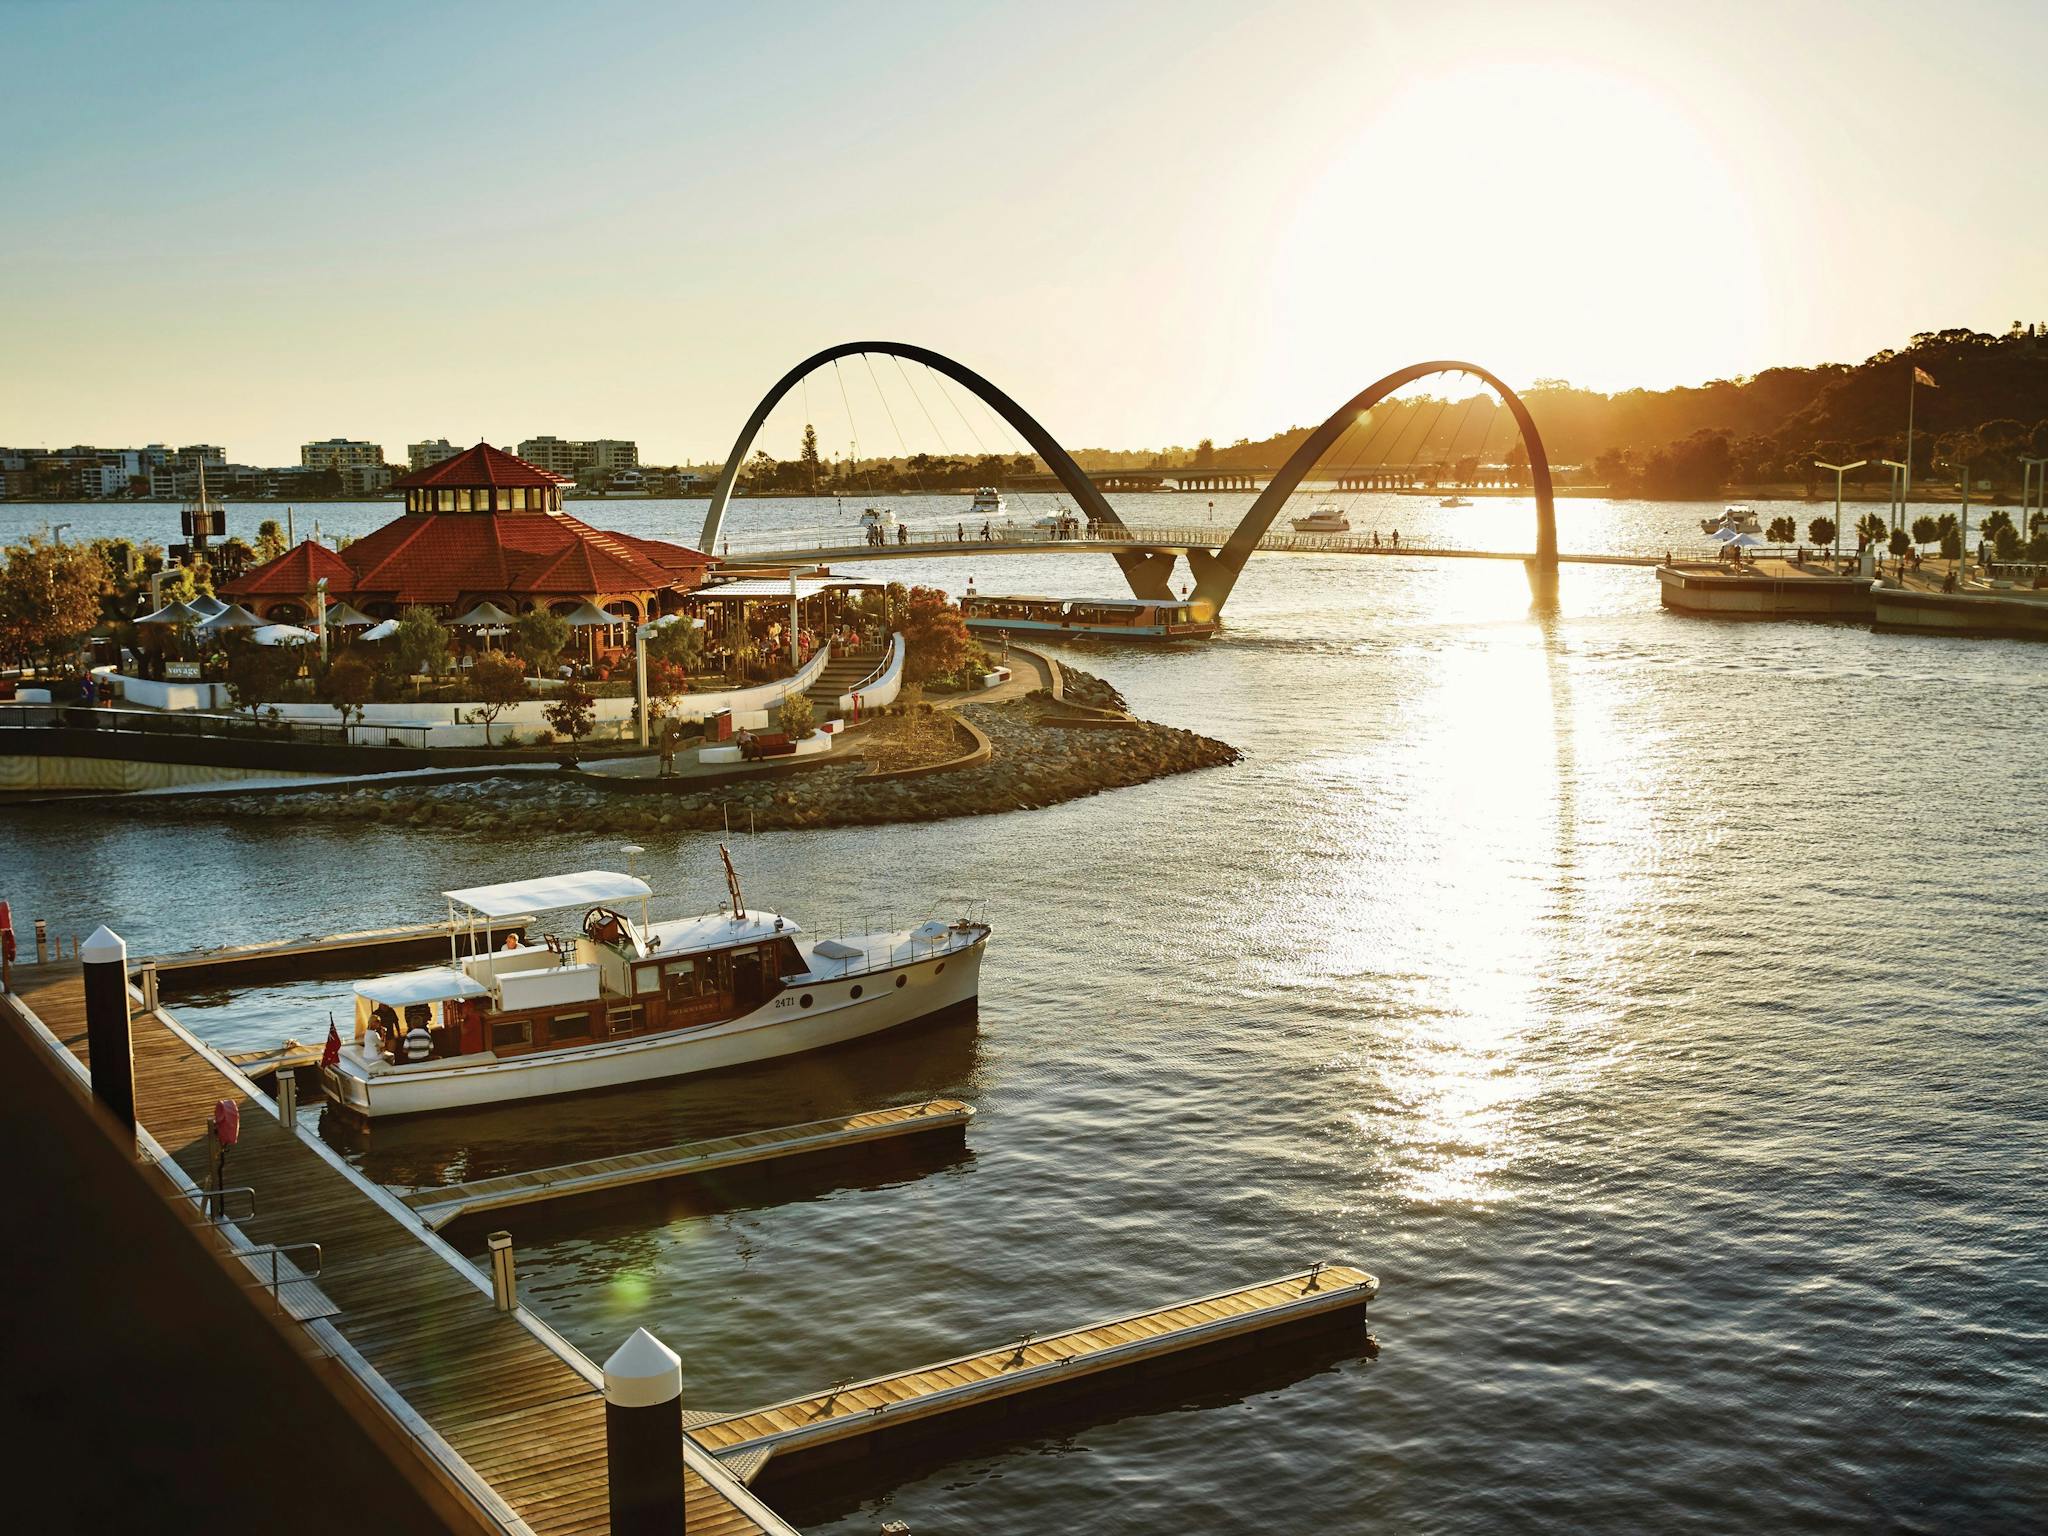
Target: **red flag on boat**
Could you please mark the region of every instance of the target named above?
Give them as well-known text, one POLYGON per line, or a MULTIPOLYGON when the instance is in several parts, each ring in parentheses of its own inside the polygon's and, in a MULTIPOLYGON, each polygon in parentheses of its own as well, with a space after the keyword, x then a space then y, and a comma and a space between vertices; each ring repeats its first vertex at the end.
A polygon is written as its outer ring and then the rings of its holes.
POLYGON ((1914 370, 1914 379, 1917 384, 1932 388, 1939 387, 1929 373, 1925 370, 1916 366, 1914 370))
POLYGON ((337 1067, 340 1059, 341 1042, 335 1022, 330 1015, 330 1029, 324 1046, 320 1064, 324 1068, 337 1067))

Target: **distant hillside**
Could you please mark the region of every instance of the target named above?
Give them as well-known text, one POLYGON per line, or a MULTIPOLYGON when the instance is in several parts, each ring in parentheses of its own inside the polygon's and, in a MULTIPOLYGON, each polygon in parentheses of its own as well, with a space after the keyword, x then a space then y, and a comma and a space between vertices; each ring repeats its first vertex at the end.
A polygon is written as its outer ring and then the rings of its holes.
MULTIPOLYGON (((1674 495, 1714 495, 1725 485, 1811 480, 1811 460, 1873 460, 1863 477, 1883 484, 1882 459, 1904 460, 1909 370, 1919 366, 1937 383, 1916 391, 1915 480, 1951 480, 1967 467, 1976 482, 2017 489, 2021 479, 2020 454, 2048 455, 2048 327, 2015 327, 2002 337, 1966 330, 1921 333, 1903 351, 1883 351, 1859 364, 1769 369, 1755 376, 1659 391, 1632 390, 1610 395, 1542 379, 1522 392, 1554 465, 1576 467, 1575 477, 1674 495)), ((1324 463, 1505 462, 1515 439, 1510 420, 1488 394, 1460 392, 1455 397, 1413 396, 1382 406, 1331 451, 1324 463)), ((1096 450, 1078 456, 1091 467, 1175 466, 1270 467, 1280 465, 1311 430, 1301 425, 1261 440, 1149 454, 1096 450)))

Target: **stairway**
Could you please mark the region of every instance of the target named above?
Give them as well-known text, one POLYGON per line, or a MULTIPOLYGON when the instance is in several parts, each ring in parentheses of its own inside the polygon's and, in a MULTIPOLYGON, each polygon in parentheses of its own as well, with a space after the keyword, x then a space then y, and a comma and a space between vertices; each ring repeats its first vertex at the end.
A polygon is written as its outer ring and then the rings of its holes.
POLYGON ((837 717, 840 698, 868 676, 880 665, 885 653, 878 648, 845 655, 835 651, 818 678, 805 693, 813 705, 816 717, 821 721, 837 717))

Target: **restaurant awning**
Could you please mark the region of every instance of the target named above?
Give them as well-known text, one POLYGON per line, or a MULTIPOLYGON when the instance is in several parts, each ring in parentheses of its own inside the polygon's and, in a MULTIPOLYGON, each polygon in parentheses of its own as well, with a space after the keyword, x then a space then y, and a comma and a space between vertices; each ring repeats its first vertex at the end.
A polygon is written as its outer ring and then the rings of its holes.
POLYGON ((637 877, 612 871, 591 870, 569 874, 445 891, 446 899, 485 917, 515 916, 573 906, 590 906, 651 897, 651 887, 637 877))

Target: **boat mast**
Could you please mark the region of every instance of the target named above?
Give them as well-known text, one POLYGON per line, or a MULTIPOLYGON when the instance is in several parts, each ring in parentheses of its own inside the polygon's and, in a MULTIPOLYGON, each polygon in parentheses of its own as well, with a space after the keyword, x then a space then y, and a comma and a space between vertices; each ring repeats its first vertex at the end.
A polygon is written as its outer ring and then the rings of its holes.
POLYGON ((721 843, 719 849, 726 873, 732 908, 732 916, 736 919, 743 917, 745 910, 740 881, 726 846, 721 843))

